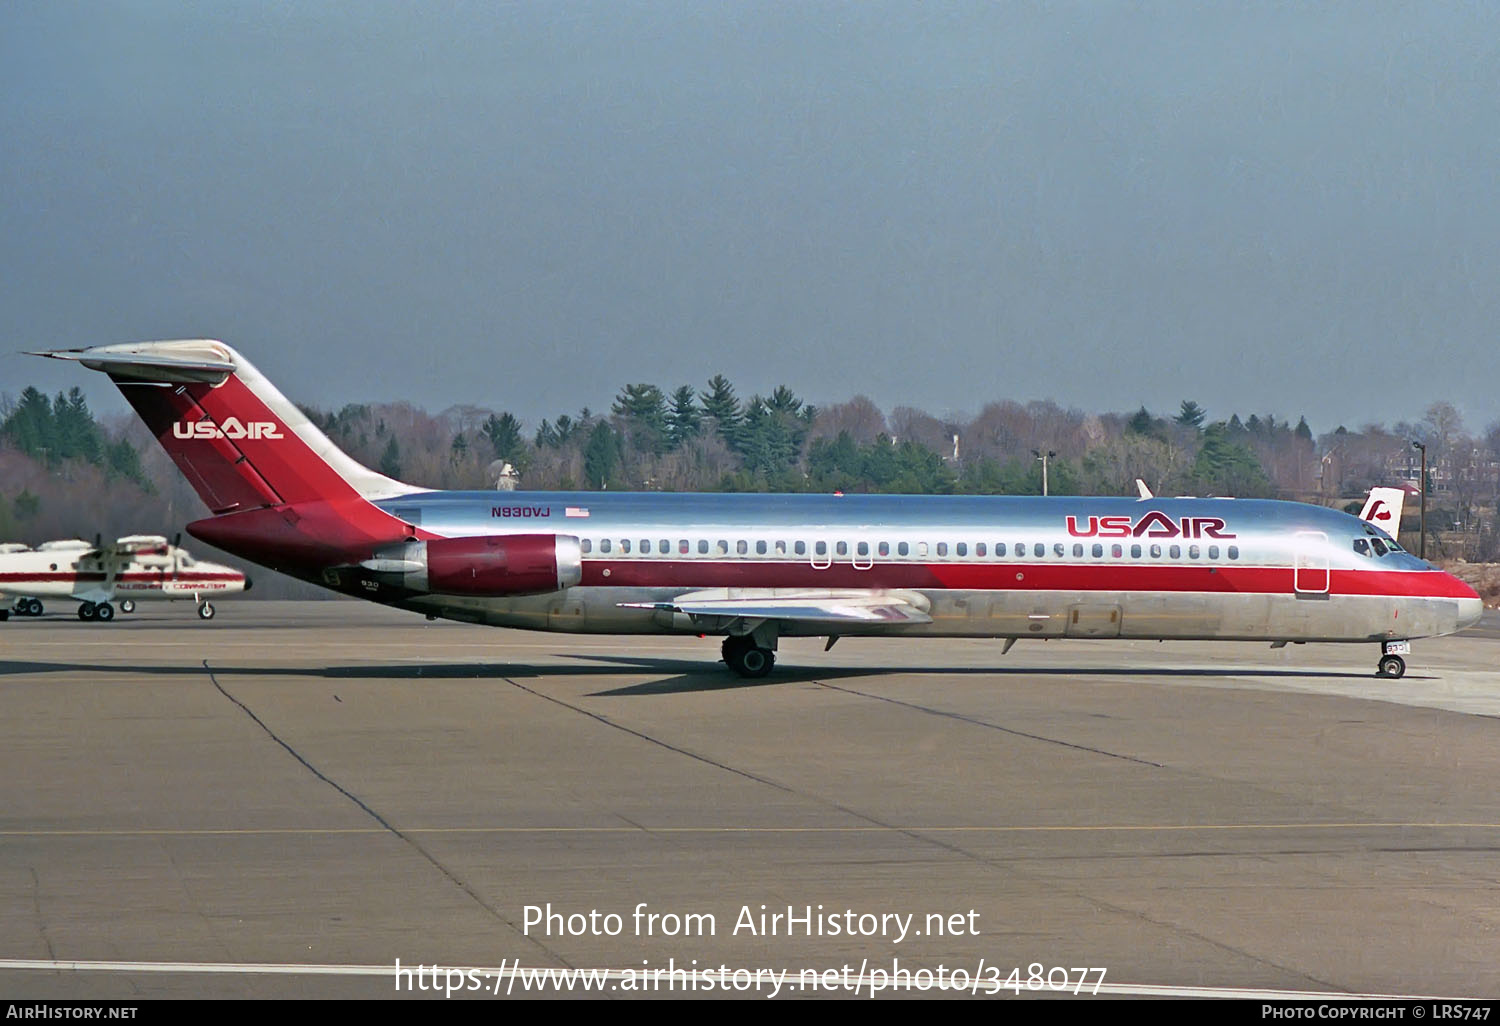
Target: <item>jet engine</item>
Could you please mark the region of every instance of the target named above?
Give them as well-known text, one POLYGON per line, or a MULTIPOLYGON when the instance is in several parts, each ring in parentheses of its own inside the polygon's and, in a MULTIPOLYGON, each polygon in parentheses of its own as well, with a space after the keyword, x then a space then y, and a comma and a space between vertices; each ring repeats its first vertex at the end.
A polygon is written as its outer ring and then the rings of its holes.
POLYGON ((448 538, 409 542, 381 552, 360 565, 382 579, 413 592, 481 597, 515 596, 552 592, 578 584, 582 577, 581 549, 577 537, 544 534, 448 538))

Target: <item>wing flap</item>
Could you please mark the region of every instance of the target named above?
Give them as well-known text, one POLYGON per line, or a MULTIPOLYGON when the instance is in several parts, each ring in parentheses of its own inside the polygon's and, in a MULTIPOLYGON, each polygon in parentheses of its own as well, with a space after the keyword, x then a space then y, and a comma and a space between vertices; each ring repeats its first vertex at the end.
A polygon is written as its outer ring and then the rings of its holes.
POLYGON ((924 624, 932 622, 926 598, 916 593, 880 591, 831 591, 801 592, 777 589, 718 589, 712 591, 689 593, 664 602, 648 603, 620 603, 621 608, 639 608, 686 614, 695 618, 775 620, 827 624, 924 624))

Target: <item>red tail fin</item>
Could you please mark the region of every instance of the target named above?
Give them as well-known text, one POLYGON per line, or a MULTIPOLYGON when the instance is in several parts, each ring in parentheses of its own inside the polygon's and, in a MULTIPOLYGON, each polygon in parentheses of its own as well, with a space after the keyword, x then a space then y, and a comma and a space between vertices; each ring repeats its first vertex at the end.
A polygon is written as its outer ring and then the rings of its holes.
POLYGON ((43 354, 78 361, 111 377, 214 514, 322 500, 334 503, 357 498, 376 499, 418 490, 367 469, 342 452, 240 354, 223 343, 207 340, 140 343, 43 354))

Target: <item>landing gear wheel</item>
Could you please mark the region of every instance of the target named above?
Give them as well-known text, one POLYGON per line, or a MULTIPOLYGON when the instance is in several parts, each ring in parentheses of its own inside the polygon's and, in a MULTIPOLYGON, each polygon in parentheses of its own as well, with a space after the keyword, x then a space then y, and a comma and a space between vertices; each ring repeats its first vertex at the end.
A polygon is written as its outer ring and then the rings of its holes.
POLYGON ((127 614, 133 613, 135 610, 135 604, 133 600, 127 600, 122 601, 119 605, 120 611, 127 614))
POLYGON ((1395 655, 1383 656, 1378 665, 1377 676, 1384 678, 1400 678, 1404 675, 1406 667, 1403 657, 1395 655))
POLYGON ((106 602, 97 604, 95 611, 95 615, 100 622, 110 622, 114 617, 115 612, 113 606, 106 602))
POLYGON ((93 602, 85 602, 78 608, 78 618, 83 621, 94 621, 97 617, 97 608, 93 602))
POLYGON ((0 623, 8 620, 10 616, 10 610, 4 609, 0 609, 0 623))
POLYGON ((197 614, 202 620, 209 620, 213 618, 215 614, 214 608, 209 602, 204 602, 198 607, 197 614))
POLYGON ((772 650, 758 647, 749 636, 725 638, 722 649, 724 661, 734 673, 742 677, 750 679, 764 678, 774 668, 775 654, 772 650))
POLYGON ((43 609, 42 603, 38 599, 32 598, 20 599, 15 605, 15 611, 17 615, 32 616, 38 616, 42 615, 43 609))

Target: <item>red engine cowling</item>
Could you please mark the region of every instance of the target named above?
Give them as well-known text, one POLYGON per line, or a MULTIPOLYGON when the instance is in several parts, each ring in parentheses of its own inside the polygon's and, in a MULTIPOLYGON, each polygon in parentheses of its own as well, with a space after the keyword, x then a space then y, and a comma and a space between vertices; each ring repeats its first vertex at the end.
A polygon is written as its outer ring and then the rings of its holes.
POLYGON ((547 593, 578 584, 582 578, 581 549, 576 536, 544 535, 508 535, 437 539, 406 544, 400 557, 406 566, 403 583, 409 588, 430 593, 470 596, 506 596, 547 593))

